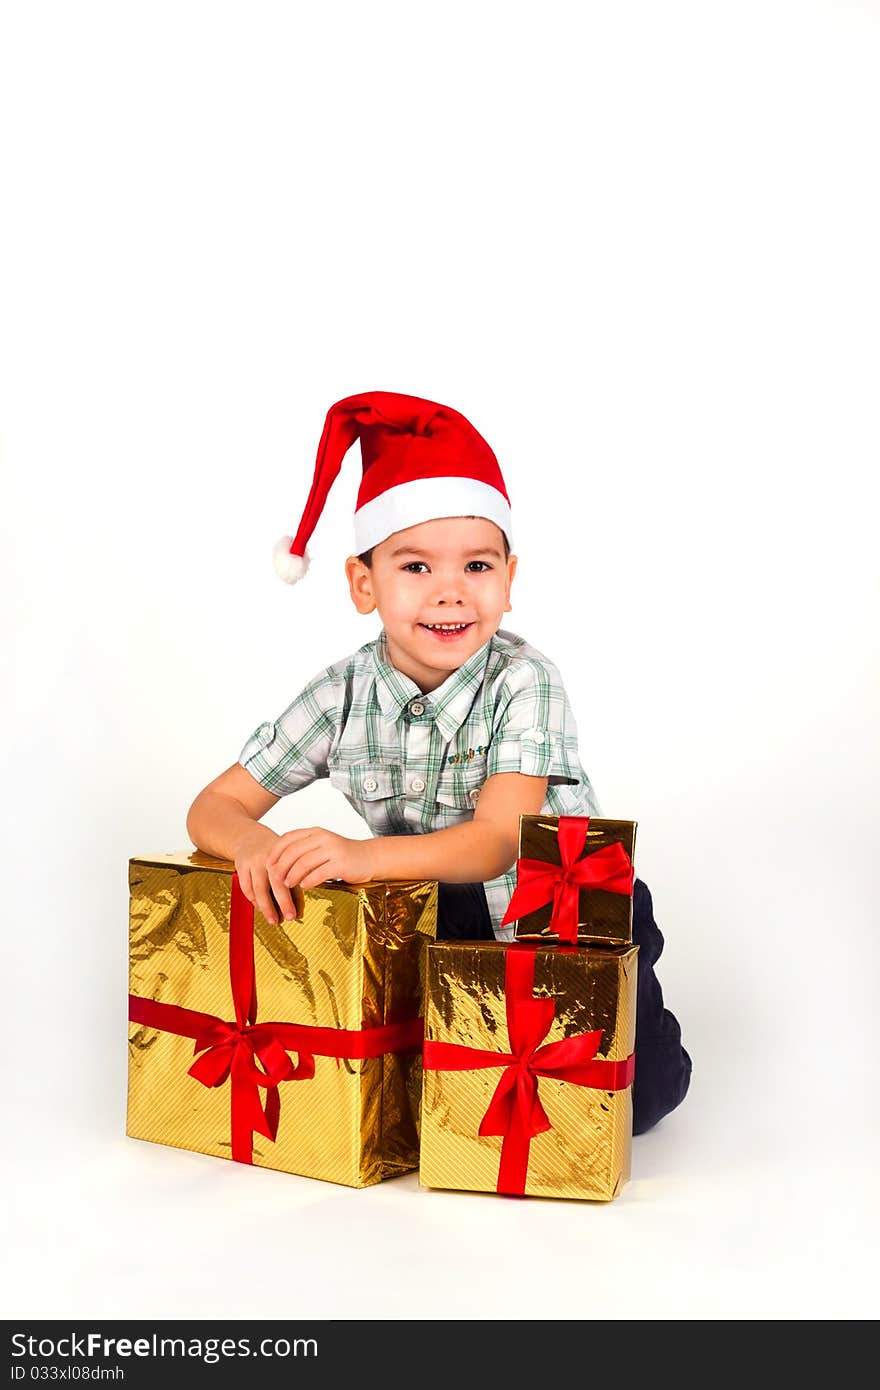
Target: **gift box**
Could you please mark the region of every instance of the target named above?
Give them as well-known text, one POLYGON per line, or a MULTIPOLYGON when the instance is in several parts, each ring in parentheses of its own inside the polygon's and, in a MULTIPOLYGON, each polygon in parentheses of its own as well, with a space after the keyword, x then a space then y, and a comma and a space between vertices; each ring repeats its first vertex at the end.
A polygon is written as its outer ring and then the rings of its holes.
POLYGON ((520 816, 517 883, 502 925, 515 922, 515 940, 539 940, 600 945, 626 944, 632 940, 633 856, 637 823, 588 817, 557 817, 542 815, 520 816))
POLYGON ((130 862, 131 904, 128 1127, 129 1136, 353 1186, 366 1186, 417 1167, 426 948, 436 932, 437 883, 326 884, 299 895, 300 919, 271 925, 244 897, 232 864, 197 852, 136 858, 130 862))
POLYGON ((421 1136, 420 1183, 428 1187, 501 1192, 522 1195, 608 1200, 616 1196, 629 1177, 632 1127, 631 1083, 633 1078, 638 947, 621 945, 603 951, 548 945, 455 942, 431 945, 428 956, 421 1136))

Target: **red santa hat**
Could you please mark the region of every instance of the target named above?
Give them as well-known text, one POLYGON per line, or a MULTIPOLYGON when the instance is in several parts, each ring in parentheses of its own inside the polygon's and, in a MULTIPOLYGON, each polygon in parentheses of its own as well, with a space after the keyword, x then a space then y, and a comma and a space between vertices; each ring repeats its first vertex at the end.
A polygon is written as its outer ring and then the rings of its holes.
POLYGON ((345 455, 356 439, 360 439, 363 473, 355 511, 355 553, 361 554, 401 530, 429 520, 453 516, 483 516, 498 525, 512 546, 510 505, 497 459, 485 440, 462 414, 446 406, 417 397, 375 390, 337 401, 328 411, 317 454, 312 487, 295 537, 283 536, 274 549, 275 568, 282 579, 293 584, 305 574, 309 559, 306 548, 345 455))

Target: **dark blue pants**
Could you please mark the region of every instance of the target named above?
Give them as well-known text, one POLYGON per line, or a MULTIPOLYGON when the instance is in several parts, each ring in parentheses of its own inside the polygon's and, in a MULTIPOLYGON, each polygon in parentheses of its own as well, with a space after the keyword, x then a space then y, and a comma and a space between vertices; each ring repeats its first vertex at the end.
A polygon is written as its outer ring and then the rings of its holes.
MULTIPOLYGON (((681 1043, 681 1029, 674 1015, 664 1007, 662 991, 653 968, 663 949, 664 939, 654 920, 651 895, 646 883, 636 878, 633 905, 633 943, 639 946, 638 963, 635 1076, 633 1086, 634 1134, 645 1132, 679 1105, 687 1093, 691 1074, 691 1060, 681 1043)), ((439 888, 438 913, 438 940, 495 940, 482 883, 452 884, 440 883, 439 888)))

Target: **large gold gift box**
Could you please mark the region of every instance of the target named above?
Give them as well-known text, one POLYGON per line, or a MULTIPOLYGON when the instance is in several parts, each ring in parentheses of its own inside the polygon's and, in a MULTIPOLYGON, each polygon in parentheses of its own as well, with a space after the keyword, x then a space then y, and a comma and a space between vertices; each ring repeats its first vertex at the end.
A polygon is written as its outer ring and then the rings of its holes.
POLYGON ((423 998, 427 946, 436 932, 436 883, 326 884, 300 895, 300 919, 272 925, 244 899, 231 863, 196 852, 135 858, 130 863, 131 915, 128 1135, 360 1188, 417 1168, 423 998))
POLYGON ((421 1134, 420 1182, 427 1187, 602 1200, 616 1197, 629 1176, 632 1127, 631 1087, 636 1014, 637 946, 604 949, 497 943, 438 943, 429 947, 421 1134))
POLYGON ((581 885, 570 891, 572 900, 569 910, 576 930, 569 939, 584 944, 604 946, 629 943, 632 939, 632 869, 637 823, 593 817, 556 817, 538 814, 520 816, 517 885, 505 921, 516 920, 514 939, 554 941, 562 940, 557 925, 559 911, 567 905, 563 902, 554 903, 555 885, 549 872, 540 877, 541 867, 560 874, 565 870, 564 847, 572 856, 575 882, 581 874, 581 885), (540 905, 515 917, 526 891, 535 899, 543 899, 540 905), (561 843, 560 826, 567 826, 568 841, 561 843), (544 883, 542 892, 533 881, 544 883))

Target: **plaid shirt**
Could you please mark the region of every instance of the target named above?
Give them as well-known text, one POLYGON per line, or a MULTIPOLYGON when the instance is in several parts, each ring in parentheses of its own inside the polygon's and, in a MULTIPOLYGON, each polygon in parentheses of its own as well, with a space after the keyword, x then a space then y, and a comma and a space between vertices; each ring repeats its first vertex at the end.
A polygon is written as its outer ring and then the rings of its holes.
MULTIPOLYGON (((482 783, 495 773, 512 772, 548 777, 545 814, 601 815, 593 789, 579 761, 575 721, 557 668, 517 635, 501 630, 428 695, 388 662, 384 634, 313 678, 275 722, 259 725, 242 750, 239 762, 268 791, 280 797, 327 776, 365 821, 375 836, 432 832, 471 820, 482 783)), ((499 928, 515 884, 515 869, 484 884, 496 937, 511 939, 513 927, 499 928)))

